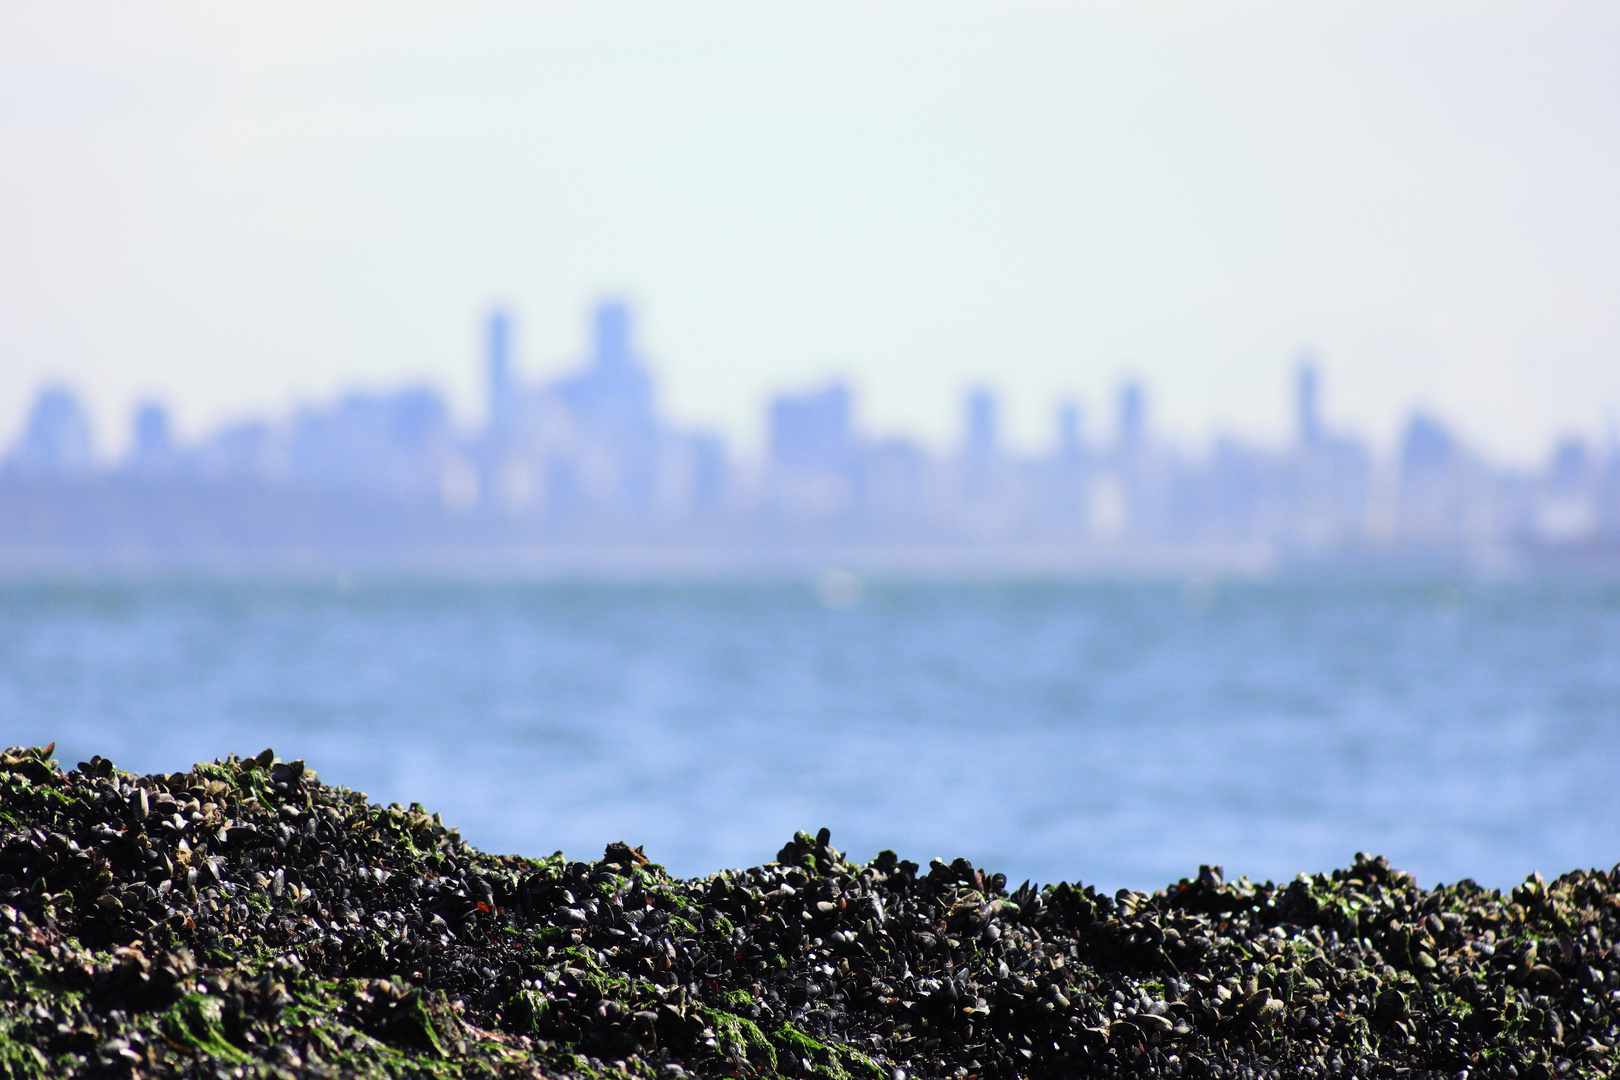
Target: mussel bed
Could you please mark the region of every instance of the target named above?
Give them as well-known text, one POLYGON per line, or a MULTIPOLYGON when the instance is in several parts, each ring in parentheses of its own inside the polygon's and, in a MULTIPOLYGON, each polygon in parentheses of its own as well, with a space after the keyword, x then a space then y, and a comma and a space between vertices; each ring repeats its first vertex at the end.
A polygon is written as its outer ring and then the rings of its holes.
POLYGON ((826 1080, 1002 1080, 1055 1077, 1605 1077, 1620 1074, 1620 868, 1529 879, 1506 894, 1466 881, 1426 890, 1382 859, 1357 855, 1350 867, 1278 884, 1226 879, 1214 866, 1153 894, 1066 884, 1015 887, 963 859, 920 866, 886 851, 865 865, 845 859, 826 833, 794 835, 771 864, 684 881, 620 842, 591 862, 481 854, 419 805, 382 807, 270 752, 198 765, 180 774, 131 775, 98 756, 64 773, 45 748, 13 748, 0 757, 0 1077, 131 1075, 217 1077, 277 1076, 820 1077, 826 1080))

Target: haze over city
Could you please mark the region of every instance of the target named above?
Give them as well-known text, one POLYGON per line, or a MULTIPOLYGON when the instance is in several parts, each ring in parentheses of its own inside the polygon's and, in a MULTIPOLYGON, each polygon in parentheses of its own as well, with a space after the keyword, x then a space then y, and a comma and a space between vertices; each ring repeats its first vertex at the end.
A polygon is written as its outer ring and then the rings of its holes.
POLYGON ((1393 458, 1379 461, 1365 440, 1337 429, 1324 417, 1321 373, 1309 353, 1296 361, 1292 438, 1279 448, 1223 437, 1207 454, 1183 454, 1154 427, 1151 394, 1134 379, 1116 388, 1111 438, 1094 435, 1085 405, 1070 397, 1052 402, 1050 444, 1033 454, 1008 446, 999 391, 983 383, 964 394, 956 436, 945 449, 859 427, 854 390, 840 379, 776 394, 768 403, 764 452, 740 455, 716 432, 673 423, 664 408, 657 374, 638 340, 632 305, 612 296, 598 302, 580 361, 558 377, 534 381, 517 365, 517 321, 505 307, 488 313, 482 361, 486 402, 479 423, 457 423, 438 387, 352 388, 334 403, 228 425, 198 441, 177 437, 165 402, 149 399, 133 412, 131 448, 114 464, 97 459, 93 424, 71 386, 43 387, 0 471, 0 558, 17 567, 242 568, 314 564, 373 568, 742 569, 839 561, 885 571, 1214 572, 1251 574, 1291 568, 1464 572, 1611 568, 1620 549, 1620 443, 1596 448, 1577 436, 1560 439, 1543 467, 1530 471, 1492 467, 1436 416, 1414 409, 1393 458))
POLYGON ((138 15, 108 4, 88 20, 54 9, 9 5, 0 39, 0 236, 0 444, 13 445, 38 387, 58 379, 80 387, 108 460, 128 448, 130 408, 149 396, 169 401, 178 433, 196 440, 232 421, 333 402, 349 386, 441 384, 460 423, 474 423, 484 405, 478 357, 484 312, 499 302, 521 315, 521 363, 531 379, 562 372, 578 355, 578 325, 600 293, 634 299, 671 417, 753 454, 766 443, 763 400, 839 376, 858 393, 862 429, 911 437, 942 451, 956 437, 960 394, 981 382, 1000 389, 1008 443, 1030 453, 1052 444, 1051 402, 1075 396, 1106 439, 1119 383, 1136 378, 1151 395, 1159 433, 1194 454, 1223 433, 1278 447, 1292 437, 1291 374, 1302 351, 1318 357, 1331 423, 1392 455, 1414 406, 1441 418, 1493 463, 1538 469, 1565 435, 1601 447, 1620 394, 1620 254, 1618 18, 1604 5, 1253 5, 1217 12, 1191 5, 752 5, 715 3, 670 10, 634 3, 598 5, 212 8, 174 3, 138 15))

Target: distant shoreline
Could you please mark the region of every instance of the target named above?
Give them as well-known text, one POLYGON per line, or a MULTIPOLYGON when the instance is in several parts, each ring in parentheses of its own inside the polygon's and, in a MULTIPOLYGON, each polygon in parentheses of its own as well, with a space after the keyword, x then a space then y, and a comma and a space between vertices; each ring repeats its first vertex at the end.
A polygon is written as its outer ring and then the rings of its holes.
POLYGON ((335 575, 416 577, 449 581, 650 580, 742 580, 814 575, 834 567, 874 580, 948 580, 1183 581, 1191 578, 1241 581, 1346 579, 1378 582, 1522 580, 1620 581, 1620 551, 1595 550, 1519 552, 1506 551, 1362 552, 1330 558, 1293 557, 1259 544, 1193 547, 1174 545, 1082 545, 1065 543, 745 545, 581 542, 493 544, 432 548, 252 546, 159 550, 141 547, 76 547, 69 543, 0 546, 0 579, 71 577, 117 580, 165 577, 327 579, 335 575))

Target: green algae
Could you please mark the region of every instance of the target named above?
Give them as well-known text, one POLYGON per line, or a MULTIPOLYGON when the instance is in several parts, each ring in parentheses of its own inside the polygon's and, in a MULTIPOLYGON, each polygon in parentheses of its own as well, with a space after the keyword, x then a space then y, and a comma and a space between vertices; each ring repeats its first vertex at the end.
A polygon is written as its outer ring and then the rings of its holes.
POLYGON ((864 1076, 883 1076, 883 1069, 866 1054, 846 1045, 814 1038, 801 1027, 791 1022, 781 1024, 775 1033, 776 1043, 784 1052, 798 1056, 811 1063, 814 1075, 831 1080, 857 1080, 857 1076, 847 1066, 856 1065, 864 1076))
POLYGON ((204 994, 188 994, 162 1015, 160 1026, 163 1033, 172 1043, 180 1045, 199 1055, 234 1064, 251 1060, 228 1041, 223 1030, 223 1002, 220 998, 204 994))
POLYGON ((776 1071, 778 1064, 776 1049, 760 1027, 753 1021, 736 1013, 713 1008, 701 1009, 701 1016, 716 1033, 718 1044, 723 1053, 738 1060, 748 1060, 754 1067, 776 1071))
POLYGON ((26 1034, 19 1035, 18 1030, 22 1025, 14 1021, 0 1023, 0 1080, 40 1080, 48 1075, 49 1064, 43 1054, 26 1034))

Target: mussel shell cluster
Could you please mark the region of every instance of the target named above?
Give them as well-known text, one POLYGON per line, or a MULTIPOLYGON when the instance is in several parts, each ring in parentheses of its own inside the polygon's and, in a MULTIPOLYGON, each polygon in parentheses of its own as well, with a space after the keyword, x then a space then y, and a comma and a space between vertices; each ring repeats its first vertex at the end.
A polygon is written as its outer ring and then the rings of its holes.
POLYGON ((1227 880, 1216 866, 1153 894, 1009 882, 964 860, 919 865, 885 852, 865 865, 845 859, 826 832, 795 835, 767 865, 685 881, 668 875, 639 848, 616 842, 593 862, 483 855, 421 807, 380 806, 270 752, 198 765, 181 774, 130 775, 98 756, 64 773, 45 748, 14 748, 0 755, 0 1076, 395 1076, 416 1075, 796 1077, 983 1080, 1087 1076, 1218 1077, 1555 1077, 1620 1075, 1620 869, 1531 878, 1506 895, 1468 882, 1426 890, 1382 859, 1357 855, 1351 867, 1282 884, 1227 880))

